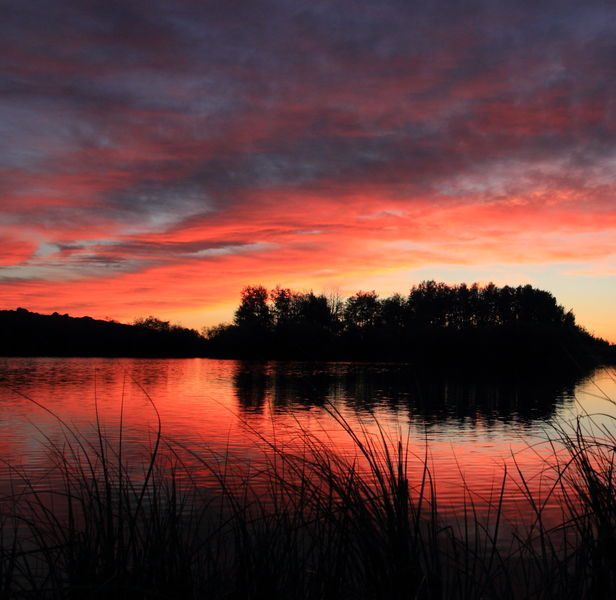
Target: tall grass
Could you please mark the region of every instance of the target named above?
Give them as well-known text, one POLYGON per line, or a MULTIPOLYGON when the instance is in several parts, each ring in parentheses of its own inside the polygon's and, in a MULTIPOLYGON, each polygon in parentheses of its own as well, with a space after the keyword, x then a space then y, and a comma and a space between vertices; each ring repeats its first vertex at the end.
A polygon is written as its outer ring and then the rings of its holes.
POLYGON ((560 440, 564 446, 566 459, 556 463, 560 490, 568 518, 562 527, 569 535, 564 544, 567 549, 565 560, 570 574, 571 588, 575 587, 579 596, 593 598, 616 598, 616 417, 601 414, 602 420, 600 424, 588 415, 579 418, 571 429, 560 428, 560 440))
POLYGON ((560 429, 555 436, 553 460, 544 465, 552 474, 550 488, 539 498, 522 469, 513 462, 517 483, 525 493, 533 516, 527 528, 513 531, 504 527, 504 502, 513 477, 506 471, 483 507, 476 506, 469 488, 466 506, 455 523, 441 517, 428 452, 416 455, 408 438, 392 436, 379 425, 354 427, 332 406, 331 417, 352 443, 353 453, 342 454, 328 442, 297 426, 299 442, 290 447, 254 432, 256 442, 264 448, 262 461, 248 466, 228 455, 187 447, 162 438, 160 421, 142 461, 129 460, 121 420, 115 436, 108 433, 96 415, 93 435, 81 433, 59 419, 64 437, 47 440, 50 467, 45 481, 14 467, 12 491, 2 499, 0 521, 0 598, 76 599, 81 598, 347 599, 616 598, 616 510, 615 481, 616 425, 590 429, 581 418, 571 430, 560 429), (547 504, 557 498, 562 508, 562 518, 555 526, 544 519, 547 504), (411 484, 410 471, 421 474, 411 484), (209 474, 197 479, 195 471, 209 474))

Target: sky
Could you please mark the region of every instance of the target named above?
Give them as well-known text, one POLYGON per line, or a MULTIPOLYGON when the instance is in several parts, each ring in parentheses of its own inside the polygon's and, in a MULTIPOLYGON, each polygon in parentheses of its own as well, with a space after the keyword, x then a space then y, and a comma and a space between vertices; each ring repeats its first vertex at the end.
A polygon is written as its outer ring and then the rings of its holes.
POLYGON ((457 283, 531 284, 550 291, 590 332, 616 343, 616 6, 606 1, 292 0, 0 0, 0 307, 129 321, 149 314, 194 328, 231 320, 243 286, 259 284, 349 296, 359 290, 406 294, 412 285, 428 279, 457 283))

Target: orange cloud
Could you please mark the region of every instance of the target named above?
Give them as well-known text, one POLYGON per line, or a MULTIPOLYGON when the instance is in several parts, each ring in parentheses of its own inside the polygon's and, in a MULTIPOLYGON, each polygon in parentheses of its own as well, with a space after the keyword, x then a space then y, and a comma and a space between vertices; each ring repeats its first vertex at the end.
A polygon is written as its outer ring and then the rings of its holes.
POLYGON ((588 3, 579 8, 520 5, 494 0, 489 7, 423 11, 412 3, 379 3, 359 14, 346 0, 324 7, 280 2, 273 11, 257 0, 243 4, 154 3, 146 12, 126 2, 103 8, 57 2, 53 29, 42 12, 23 4, 4 11, 0 47, 8 77, 0 105, 0 264, 2 306, 129 319, 149 312, 171 319, 208 320, 207 311, 230 312, 240 288, 249 283, 325 288, 400 277, 400 292, 412 283, 412 270, 442 265, 483 276, 486 266, 547 268, 563 280, 582 282, 583 272, 610 274, 614 267, 616 216, 613 209, 615 145, 613 56, 608 43, 611 8, 588 3))

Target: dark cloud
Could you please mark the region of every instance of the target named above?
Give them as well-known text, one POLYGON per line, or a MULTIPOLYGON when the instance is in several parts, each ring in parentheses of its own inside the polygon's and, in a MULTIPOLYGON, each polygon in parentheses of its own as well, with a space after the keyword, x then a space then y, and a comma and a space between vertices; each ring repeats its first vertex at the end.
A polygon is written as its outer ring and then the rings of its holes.
MULTIPOLYGON (((379 186, 412 202, 438 196, 443 201, 462 192, 468 202, 484 202, 487 196, 535 185, 540 178, 583 186, 615 184, 610 169, 616 141, 616 43, 613 36, 616 6, 605 2, 551 1, 352 1, 232 0, 221 2, 51 0, 2 3, 0 38, 0 189, 5 207, 0 224, 32 228, 74 258, 73 240, 100 239, 103 230, 121 237, 113 251, 98 245, 78 260, 119 265, 122 256, 199 254, 220 246, 187 244, 154 245, 147 240, 124 241, 136 232, 171 231, 227 214, 236 220, 276 190, 321 191, 333 203, 347 201, 337 190, 379 186), (590 169, 595 179, 583 182, 590 169), (469 200, 468 191, 482 191, 469 200)), ((219 248, 249 245, 259 236, 236 239, 233 234, 219 248)))

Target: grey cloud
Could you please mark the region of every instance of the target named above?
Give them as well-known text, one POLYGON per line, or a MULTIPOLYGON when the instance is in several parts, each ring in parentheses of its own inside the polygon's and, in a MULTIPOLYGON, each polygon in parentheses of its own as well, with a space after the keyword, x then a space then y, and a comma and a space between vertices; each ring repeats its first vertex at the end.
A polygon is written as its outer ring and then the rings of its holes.
MULTIPOLYGON (((440 190, 447 182, 503 162, 566 161, 589 165, 608 155, 616 141, 613 25, 616 8, 603 2, 548 1, 543 3, 499 1, 380 2, 263 0, 247 2, 50 1, 10 3, 0 27, 7 62, 0 72, 2 167, 24 172, 25 193, 41 174, 81 173, 86 167, 93 182, 105 181, 104 191, 94 184, 88 205, 70 196, 76 206, 37 208, 37 219, 51 227, 109 219, 126 228, 163 228, 244 202, 254 188, 325 186, 336 183, 407 184, 411 190, 440 190), (571 123, 561 131, 537 122, 535 132, 522 135, 503 114, 498 131, 485 117, 503 103, 513 113, 552 114, 557 109, 571 115, 571 123), (368 101, 389 85, 392 91, 374 108, 368 101), (595 122, 585 122, 586 110, 596 113, 595 122), (415 89, 410 83, 426 80, 415 89)), ((23 223, 33 216, 25 210, 5 217, 23 223)), ((63 190, 42 190, 53 195, 63 190)))

